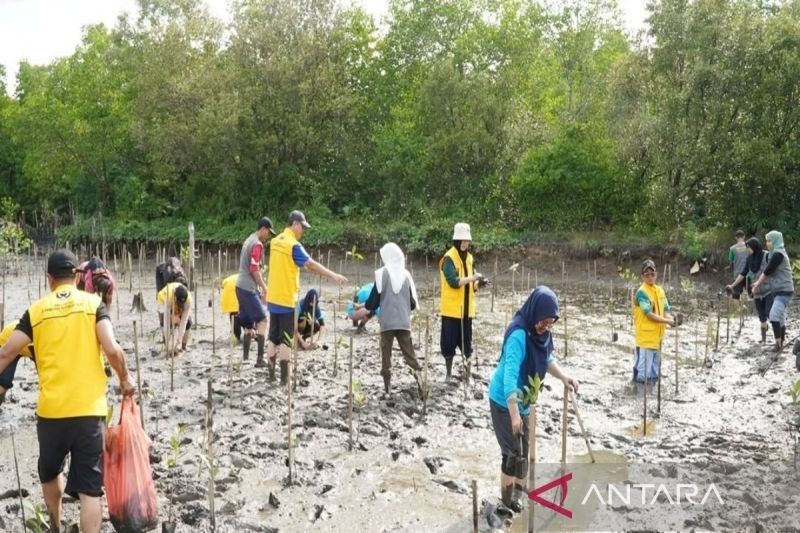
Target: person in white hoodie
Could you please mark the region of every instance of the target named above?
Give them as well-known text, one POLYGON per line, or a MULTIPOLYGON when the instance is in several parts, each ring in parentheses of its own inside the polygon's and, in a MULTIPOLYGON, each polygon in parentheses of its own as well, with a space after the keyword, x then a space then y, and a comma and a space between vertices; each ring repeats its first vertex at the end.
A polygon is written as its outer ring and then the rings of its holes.
POLYGON ((424 395, 421 378, 421 367, 416 358, 411 335, 411 311, 415 309, 418 301, 416 288, 410 273, 406 270, 404 254, 397 244, 391 242, 381 247, 380 254, 384 266, 375 272, 375 285, 365 303, 365 308, 370 311, 381 310, 379 321, 380 326, 381 370, 386 394, 389 394, 391 386, 391 356, 394 339, 397 339, 406 364, 410 367, 419 389, 420 395, 424 395))

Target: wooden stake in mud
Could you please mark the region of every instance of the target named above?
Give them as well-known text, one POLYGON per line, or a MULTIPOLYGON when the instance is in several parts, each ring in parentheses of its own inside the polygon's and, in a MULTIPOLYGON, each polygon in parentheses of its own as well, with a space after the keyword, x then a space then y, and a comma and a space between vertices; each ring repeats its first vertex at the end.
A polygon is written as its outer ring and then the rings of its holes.
MULTIPOLYGON (((528 489, 532 490, 535 486, 536 444, 536 423, 537 419, 536 404, 530 406, 529 423, 529 468, 528 489)), ((528 507, 528 516, 527 533, 535 533, 535 506, 531 504, 528 507)))
POLYGON ((565 294, 564 299, 563 313, 562 313, 564 328, 564 359, 566 360, 568 353, 568 338, 567 315, 567 298, 565 294))
POLYGON ((15 440, 14 431, 12 427, 10 432, 12 445, 12 452, 14 456, 14 464, 18 489, 18 495, 20 503, 21 516, 23 525, 23 531, 27 531, 27 526, 25 512, 25 508, 23 502, 23 498, 19 470, 15 440))
POLYGON ((211 290, 210 293, 209 307, 211 308, 212 320, 212 365, 215 363, 216 349, 215 319, 216 312, 214 306, 214 290, 211 290))
POLYGON ((287 366, 287 433, 288 455, 288 483, 291 487, 293 483, 294 457, 292 433, 293 391, 293 378, 293 363, 296 358, 297 342, 293 341, 291 349, 291 360, 287 366))
POLYGON ((719 339, 720 334, 721 314, 721 296, 718 292, 717 305, 717 325, 715 335, 715 351, 719 350, 718 349, 719 339))
POLYGON ((678 329, 677 324, 674 328, 675 332, 675 389, 676 397, 679 392, 679 346, 678 329))
POLYGON ((461 336, 461 350, 462 362, 464 369, 464 400, 468 400, 468 394, 470 375, 470 362, 465 351, 465 343, 464 320, 464 308, 462 303, 461 308, 460 330, 461 336))
POLYGON ((6 285, 6 274, 7 264, 4 260, 3 266, 2 279, 2 301, 0 304, 0 329, 5 327, 5 299, 6 285))
POLYGON ((212 387, 214 362, 212 359, 207 386, 207 421, 206 428, 207 432, 206 436, 207 448, 206 458, 208 462, 209 473, 208 484, 208 498, 210 523, 211 531, 216 531, 215 506, 214 457, 213 442, 214 438, 213 427, 213 391, 212 387))
POLYGON ((189 222, 188 228, 189 238, 189 289, 196 294, 194 294, 194 316, 195 324, 199 326, 198 303, 199 298, 197 292, 195 276, 195 227, 193 222, 189 222))
POLYGON ((425 393, 422 398, 423 408, 423 416, 426 415, 427 410, 428 390, 429 392, 428 381, 428 373, 430 354, 430 316, 426 314, 425 321, 425 364, 423 368, 423 378, 425 393))
POLYGON ((473 533, 478 533, 479 529, 478 499, 477 494, 477 481, 473 479, 471 482, 472 496, 473 525, 473 533))
POLYGON ((135 357, 136 363, 137 383, 137 387, 139 399, 139 407, 142 429, 145 430, 145 414, 144 397, 142 393, 141 376, 141 368, 139 352, 137 328, 138 326, 137 321, 133 320, 134 343, 135 357))
POLYGON ((660 340, 658 355, 659 359, 658 364, 657 389, 657 411, 660 416, 661 410, 661 385, 662 363, 662 359, 663 353, 662 348, 663 344, 660 340))
POLYGON ((348 446, 349 452, 353 450, 353 394, 353 338, 351 335, 349 343, 349 369, 348 392, 348 446))
POLYGON ((644 405, 643 414, 643 436, 646 436, 647 432, 647 404, 648 388, 649 384, 648 381, 649 377, 648 374, 649 362, 647 356, 648 350, 643 350, 645 362, 643 401, 644 405))
POLYGON ((498 274, 498 258, 499 257, 495 256, 494 269, 492 281, 491 304, 490 312, 494 313, 494 305, 496 294, 496 289, 498 282, 497 278, 498 274))
POLYGON ((578 407, 576 396, 577 395, 573 392, 570 393, 574 411, 577 419, 590 456, 591 462, 594 463, 596 462, 590 443, 590 441, 587 433, 581 416, 578 407))
POLYGON ((337 303, 335 300, 332 305, 333 309, 333 322, 334 344, 333 376, 336 377, 338 372, 338 348, 339 340, 337 332, 337 303))
POLYGON ((566 465, 567 453, 567 438, 569 398, 569 386, 565 383, 563 393, 562 415, 561 442, 561 460, 562 468, 566 465))

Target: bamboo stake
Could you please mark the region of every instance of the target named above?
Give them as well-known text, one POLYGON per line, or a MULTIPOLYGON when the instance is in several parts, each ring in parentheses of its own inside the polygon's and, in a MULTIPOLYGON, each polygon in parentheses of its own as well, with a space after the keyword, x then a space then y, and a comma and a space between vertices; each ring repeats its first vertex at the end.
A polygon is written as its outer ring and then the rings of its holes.
POLYGON ((643 423, 643 436, 647 436, 647 407, 648 385, 649 387, 648 378, 648 371, 649 363, 647 357, 648 350, 644 350, 645 365, 644 388, 644 398, 643 423))
POLYGON ((145 430, 145 414, 144 397, 142 393, 141 376, 141 365, 140 360, 138 338, 137 329, 138 325, 136 320, 133 321, 134 339, 134 345, 136 365, 137 381, 137 386, 139 399, 140 415, 142 429, 145 430))
POLYGON ((461 336, 461 349, 462 363, 464 367, 464 372, 465 376, 464 383, 464 400, 468 400, 468 393, 470 374, 470 363, 465 352, 464 314, 464 308, 462 303, 461 308, 460 330, 461 336))
POLYGON ((491 297, 491 305, 490 312, 494 313, 494 306, 496 295, 496 289, 498 282, 497 275, 498 277, 498 258, 499 257, 495 256, 493 279, 491 297))
POLYGON ((657 411, 660 416, 661 410, 661 383, 663 351, 662 350, 662 342, 660 341, 659 345, 658 358, 659 356, 658 365, 657 388, 657 411))
POLYGON ((562 415, 561 442, 561 460, 562 468, 566 465, 567 455, 567 439, 568 417, 569 386, 565 383, 563 392, 562 415))
POLYGON ((12 445, 12 450, 14 457, 14 464, 18 489, 18 495, 20 503, 21 516, 23 525, 23 531, 27 531, 27 526, 24 506, 22 492, 17 455, 14 432, 13 427, 10 432, 12 445))
POLYGON ((339 341, 337 333, 337 303, 335 299, 332 305, 333 309, 333 322, 334 344, 334 353, 333 372, 333 376, 336 377, 338 372, 338 349, 339 341))
POLYGON ((563 319, 564 329, 564 359, 566 360, 568 353, 568 339, 567 316, 567 298, 565 294, 564 301, 563 319))
POLYGON ((430 353, 430 316, 426 314, 425 321, 425 365, 423 368, 423 381, 425 385, 425 393, 422 398, 423 408, 423 417, 427 412, 427 402, 428 396, 427 391, 429 390, 428 383, 428 373, 430 353))
POLYGON ((478 499, 477 492, 477 482, 474 478, 471 483, 472 493, 472 500, 473 522, 473 533, 478 533, 479 529, 478 499))
POLYGON ((578 407, 577 399, 576 398, 576 394, 573 392, 571 396, 573 407, 577 420, 587 447, 588 452, 592 463, 596 463, 596 460, 591 447, 589 438, 587 433, 581 416, 578 407))
MULTIPOLYGON (((537 419, 536 404, 532 404, 530 409, 529 420, 529 468, 528 489, 532 490, 535 486, 536 444, 536 425, 537 419)), ((535 506, 531 503, 528 507, 528 516, 527 533, 535 533, 535 506)))
POLYGON ((209 470, 208 487, 208 499, 211 531, 216 531, 215 503, 214 460, 213 439, 214 441, 213 422, 213 402, 212 391, 213 371, 214 362, 213 359, 209 371, 209 376, 207 386, 207 426, 206 424, 207 457, 209 470))
POLYGON ((674 328, 675 332, 675 392, 677 397, 679 391, 679 343, 678 328, 677 326, 674 328))
POLYGON ((349 345, 349 370, 348 393, 348 450, 352 452, 354 443, 353 440, 353 378, 353 339, 351 335, 349 345))
POLYGON ((287 432, 288 454, 288 483, 290 486, 293 484, 294 456, 292 437, 293 387, 294 374, 293 369, 293 360, 296 359, 297 341, 292 342, 290 355, 292 359, 287 366, 287 432))

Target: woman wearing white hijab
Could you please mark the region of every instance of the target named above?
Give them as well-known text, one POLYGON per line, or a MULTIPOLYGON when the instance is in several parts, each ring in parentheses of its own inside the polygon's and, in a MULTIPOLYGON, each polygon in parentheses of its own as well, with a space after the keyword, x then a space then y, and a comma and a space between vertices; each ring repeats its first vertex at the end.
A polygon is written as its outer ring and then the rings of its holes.
POLYGON ((418 301, 416 288, 413 279, 405 267, 405 256, 397 244, 391 242, 381 247, 380 254, 384 266, 375 272, 375 284, 365 304, 365 308, 372 312, 380 307, 381 312, 379 320, 381 332, 380 342, 382 363, 381 370, 386 394, 390 392, 391 378, 391 356, 394 339, 397 340, 405 361, 417 382, 421 397, 424 393, 420 375, 421 367, 416 358, 411 335, 410 314, 416 307, 418 301))

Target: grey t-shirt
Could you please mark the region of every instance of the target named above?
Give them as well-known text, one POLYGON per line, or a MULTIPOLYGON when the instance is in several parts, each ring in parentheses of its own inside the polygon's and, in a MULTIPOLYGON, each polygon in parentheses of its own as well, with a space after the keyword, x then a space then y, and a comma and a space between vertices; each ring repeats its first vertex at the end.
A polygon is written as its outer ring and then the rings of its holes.
POLYGON ((729 256, 731 259, 734 275, 742 272, 747 264, 748 256, 746 249, 746 245, 743 243, 736 243, 729 248, 729 256))
POLYGON ((237 278, 236 287, 255 293, 259 293, 259 288, 252 276, 250 268, 253 258, 253 249, 258 245, 261 249, 258 254, 258 268, 260 269, 263 262, 263 244, 259 241, 257 233, 253 233, 247 238, 242 247, 240 258, 239 272, 237 278))

